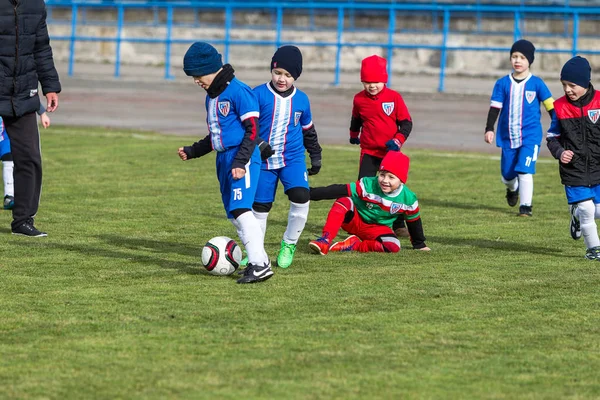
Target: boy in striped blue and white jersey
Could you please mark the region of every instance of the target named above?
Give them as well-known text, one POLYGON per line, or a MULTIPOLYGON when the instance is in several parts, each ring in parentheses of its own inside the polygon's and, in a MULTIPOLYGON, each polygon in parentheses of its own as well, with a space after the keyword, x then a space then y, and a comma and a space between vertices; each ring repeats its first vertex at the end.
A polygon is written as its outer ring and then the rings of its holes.
POLYGON ((321 150, 312 118, 310 103, 307 95, 293 85, 302 72, 302 54, 296 46, 282 46, 275 53, 271 61, 271 81, 254 88, 260 109, 259 125, 261 138, 269 142, 274 154, 262 163, 257 192, 253 206, 253 211, 260 224, 263 237, 266 231, 267 218, 274 201, 279 181, 283 184, 284 190, 290 202, 287 227, 284 233, 277 259, 277 266, 284 268, 289 267, 292 263, 297 243, 306 223, 309 209, 309 196, 308 175, 317 174, 321 167, 321 150), (307 170, 305 159, 306 150, 311 158, 311 168, 307 170))
POLYGON ((519 216, 532 216, 533 176, 543 136, 541 121, 540 105, 542 103, 552 118, 554 100, 548 88, 542 79, 531 74, 530 67, 534 60, 535 48, 532 43, 526 40, 519 40, 513 44, 510 53, 513 72, 499 79, 494 86, 491 98, 491 105, 488 115, 484 140, 488 143, 492 143, 494 139, 494 125, 499 114, 500 118, 497 126, 496 145, 502 149, 501 160, 501 169, 502 181, 507 188, 506 197, 509 206, 514 207, 520 199, 519 216))

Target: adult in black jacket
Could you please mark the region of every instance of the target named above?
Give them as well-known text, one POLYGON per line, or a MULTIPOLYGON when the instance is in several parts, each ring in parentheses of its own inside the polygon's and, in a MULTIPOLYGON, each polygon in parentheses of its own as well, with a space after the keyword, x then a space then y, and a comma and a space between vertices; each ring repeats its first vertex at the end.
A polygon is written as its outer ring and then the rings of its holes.
POLYGON ((11 142, 12 153, 14 161, 15 203, 13 211, 12 233, 33 237, 47 236, 34 227, 34 218, 38 210, 42 181, 42 170, 39 132, 35 113, 40 107, 40 99, 38 93, 38 82, 47 101, 47 112, 53 112, 58 106, 58 94, 61 90, 58 74, 55 68, 46 23, 46 10, 44 0, 0 0, 0 114, 4 121, 6 130, 11 142))

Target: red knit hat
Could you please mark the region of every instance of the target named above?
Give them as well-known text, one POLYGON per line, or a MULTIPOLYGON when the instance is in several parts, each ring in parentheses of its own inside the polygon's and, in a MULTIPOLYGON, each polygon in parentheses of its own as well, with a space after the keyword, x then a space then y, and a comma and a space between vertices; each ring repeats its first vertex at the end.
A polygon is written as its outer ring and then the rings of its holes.
POLYGON ((388 79, 387 68, 387 60, 377 55, 373 55, 362 60, 361 71, 361 82, 380 82, 387 83, 388 79))
POLYGON ((402 183, 406 183, 408 178, 408 174, 410 162, 409 158, 404 154, 398 151, 388 151, 384 157, 381 163, 379 170, 384 170, 389 172, 395 175, 400 179, 402 183))

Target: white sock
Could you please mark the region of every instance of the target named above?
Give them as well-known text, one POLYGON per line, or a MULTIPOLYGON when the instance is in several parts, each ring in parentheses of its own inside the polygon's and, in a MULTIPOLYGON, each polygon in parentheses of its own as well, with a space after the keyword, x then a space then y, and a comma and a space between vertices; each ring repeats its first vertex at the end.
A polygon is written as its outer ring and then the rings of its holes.
POLYGON ((228 220, 232 223, 236 230, 241 244, 243 245, 244 240, 243 237, 243 233, 239 224, 235 219, 232 218, 228 220))
POLYGON ((289 244, 295 244, 297 243, 304 228, 307 220, 309 209, 310 200, 309 202, 303 203, 298 203, 290 202, 290 209, 288 215, 288 221, 287 228, 285 232, 283 237, 283 241, 289 244))
MULTIPOLYGON (((600 204, 595 204, 595 219, 600 219, 600 204)), ((578 219, 579 217, 578 212, 576 209, 575 215, 578 219)))
POLYGON ((591 199, 578 204, 578 213, 582 235, 587 249, 590 249, 594 247, 600 246, 600 241, 597 230, 597 226, 594 220, 596 207, 591 199))
POLYGON ((14 196, 14 186, 13 173, 14 165, 13 161, 3 161, 2 164, 3 171, 4 193, 5 196, 14 196))
POLYGON ((264 249, 264 240, 262 236, 256 234, 260 229, 259 223, 252 212, 248 211, 240 215, 236 220, 240 227, 242 233, 241 238, 246 249, 248 257, 248 263, 255 265, 263 265, 269 262, 268 257, 264 249))
POLYGON ((519 183, 518 178, 515 178, 511 180, 510 181, 506 180, 502 177, 501 179, 502 181, 510 191, 515 191, 518 189, 518 185, 519 183))
POLYGON ((266 233, 267 223, 267 221, 269 213, 267 212, 258 212, 254 210, 252 210, 252 211, 260 226, 261 232, 262 232, 263 242, 266 233))
POLYGON ((518 185, 519 193, 520 205, 525 206, 532 206, 533 188, 533 174, 518 174, 518 185))

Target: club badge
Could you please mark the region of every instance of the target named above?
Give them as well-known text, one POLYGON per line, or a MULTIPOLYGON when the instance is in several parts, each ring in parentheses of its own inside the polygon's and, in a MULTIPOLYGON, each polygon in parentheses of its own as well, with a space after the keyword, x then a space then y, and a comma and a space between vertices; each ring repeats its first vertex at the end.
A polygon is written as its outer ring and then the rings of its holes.
POLYGON ((591 121, 591 122, 595 124, 598 120, 600 116, 600 111, 599 109, 596 109, 592 110, 588 110, 588 116, 591 121))
POLYGON ((294 126, 297 126, 302 115, 302 112, 295 112, 294 117, 294 126))
POLYGON ((401 208, 400 204, 396 203, 392 203, 391 207, 390 208, 390 212, 391 214, 395 214, 399 212, 401 208))
POLYGON ((386 115, 390 116, 394 110, 394 103, 392 102, 383 102, 382 105, 383 110, 386 115))
POLYGON ((221 114, 224 118, 225 117, 229 114, 230 110, 230 103, 227 101, 223 102, 218 102, 218 109, 221 114))
POLYGON ((530 104, 535 100, 536 96, 536 92, 534 91, 526 91, 525 94, 526 99, 529 104, 530 104))

